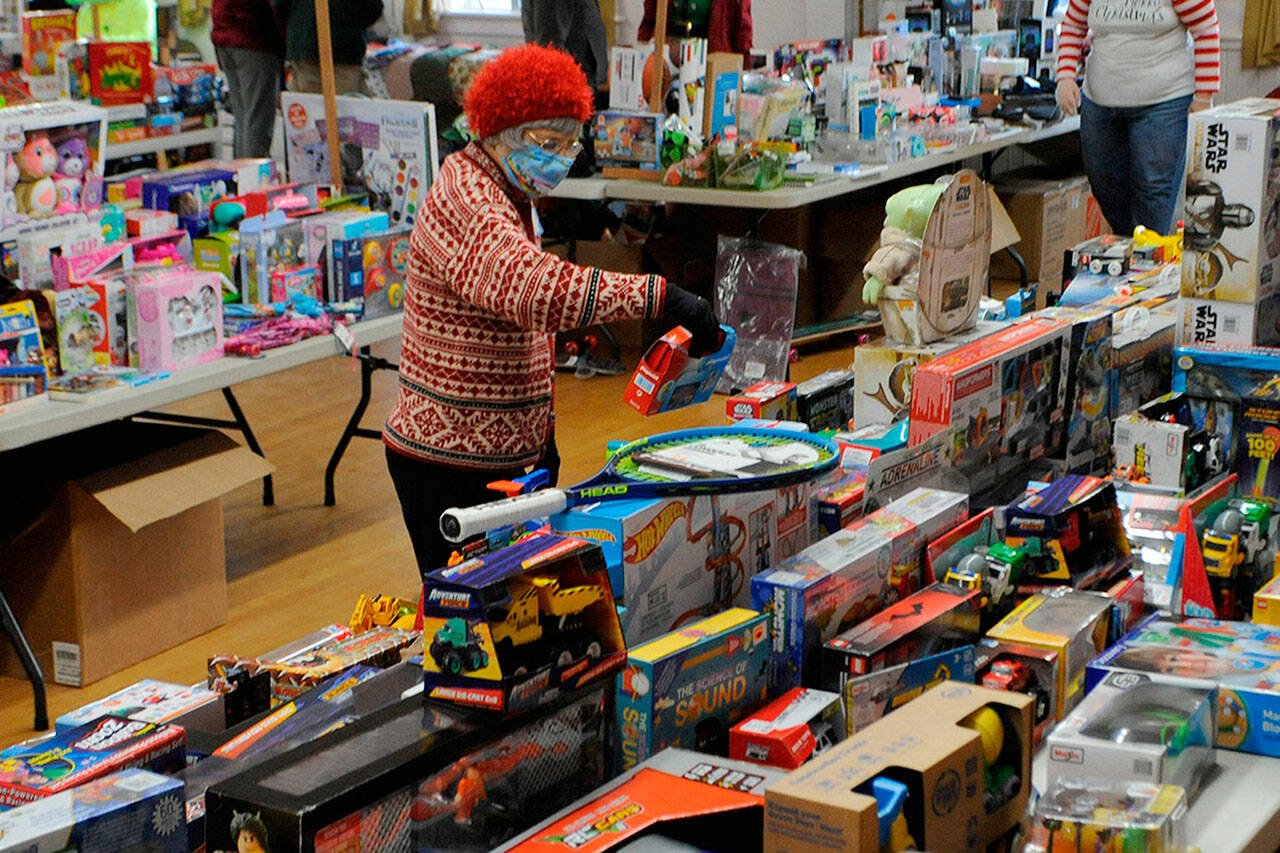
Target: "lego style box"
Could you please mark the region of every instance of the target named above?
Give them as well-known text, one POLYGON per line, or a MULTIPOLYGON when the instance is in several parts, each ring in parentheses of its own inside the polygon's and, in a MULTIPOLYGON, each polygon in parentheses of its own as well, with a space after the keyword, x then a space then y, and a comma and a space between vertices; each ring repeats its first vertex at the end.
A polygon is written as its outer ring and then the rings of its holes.
POLYGON ((794 383, 763 381, 750 387, 726 400, 726 412, 729 424, 745 419, 795 420, 797 416, 797 387, 794 383))
POLYGON ((768 616, 737 607, 631 649, 624 672, 618 677, 616 691, 619 738, 615 770, 626 770, 668 746, 678 746, 715 754, 728 755, 730 727, 764 702, 768 694, 770 658, 768 616))
POLYGON ((141 769, 129 769, 0 814, 0 850, 4 853, 61 853, 65 851, 146 851, 150 853, 186 853, 188 846, 182 818, 182 782, 141 769))
POLYGON ((846 728, 844 704, 838 694, 796 686, 730 729, 730 758, 789 769, 795 769, 817 754, 844 739, 846 728))
POLYGON ((917 489, 751 579, 752 607, 769 614, 772 626, 775 692, 814 682, 818 674, 818 658, 823 644, 881 610, 887 603, 909 596, 923 585, 921 567, 925 543, 967 517, 968 495, 940 490, 917 489))
POLYGON ((1189 122, 1181 296, 1191 298, 1257 304, 1276 291, 1276 262, 1280 254, 1280 232, 1276 227, 1276 206, 1280 199, 1280 159, 1277 144, 1280 134, 1280 101, 1249 98, 1193 114, 1189 122))
POLYGON ((970 683, 974 682, 974 646, 964 646, 850 679, 846 682, 843 694, 849 737, 944 681, 952 680, 970 683))
POLYGON ((774 490, 728 495, 603 502, 552 516, 553 531, 598 542, 603 551, 614 591, 621 594, 626 607, 620 617, 624 636, 629 646, 644 642, 696 618, 730 606, 747 606, 751 600, 751 578, 809 545, 809 485, 803 484, 774 490))

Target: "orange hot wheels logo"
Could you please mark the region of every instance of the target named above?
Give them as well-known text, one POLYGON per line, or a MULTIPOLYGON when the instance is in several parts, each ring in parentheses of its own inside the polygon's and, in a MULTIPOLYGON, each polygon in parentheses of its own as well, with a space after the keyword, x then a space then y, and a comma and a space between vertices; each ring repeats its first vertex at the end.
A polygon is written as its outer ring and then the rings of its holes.
POLYGON ((670 529, 687 512, 683 502, 675 502, 666 506, 643 528, 625 541, 623 550, 625 563, 641 563, 648 559, 663 540, 670 529))

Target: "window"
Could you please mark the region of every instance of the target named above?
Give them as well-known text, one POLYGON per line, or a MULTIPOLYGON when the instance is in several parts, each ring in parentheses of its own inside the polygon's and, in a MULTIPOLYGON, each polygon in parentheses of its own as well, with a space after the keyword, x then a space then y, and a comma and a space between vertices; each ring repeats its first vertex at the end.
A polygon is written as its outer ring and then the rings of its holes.
POLYGON ((503 15, 516 14, 520 13, 520 0, 440 0, 439 7, 440 12, 447 14, 498 14, 503 15))

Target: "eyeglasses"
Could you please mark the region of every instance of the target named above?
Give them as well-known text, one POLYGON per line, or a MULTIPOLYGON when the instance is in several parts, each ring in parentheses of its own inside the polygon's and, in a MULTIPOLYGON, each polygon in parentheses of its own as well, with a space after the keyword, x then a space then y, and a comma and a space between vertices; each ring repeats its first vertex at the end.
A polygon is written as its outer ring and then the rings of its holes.
POLYGON ((530 144, 541 149, 545 153, 554 155, 558 154, 569 157, 575 157, 582 149, 582 144, 580 140, 565 141, 552 138, 539 139, 529 132, 526 136, 526 141, 530 144))

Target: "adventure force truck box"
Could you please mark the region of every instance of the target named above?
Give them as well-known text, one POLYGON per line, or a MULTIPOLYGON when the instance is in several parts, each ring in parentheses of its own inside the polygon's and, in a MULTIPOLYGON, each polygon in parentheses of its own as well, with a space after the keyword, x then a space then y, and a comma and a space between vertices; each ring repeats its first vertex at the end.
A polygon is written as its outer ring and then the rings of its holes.
POLYGON ((600 545, 585 540, 537 533, 501 549, 428 574, 425 579, 423 635, 426 648, 423 658, 425 693, 431 697, 513 714, 552 701, 557 695, 613 673, 622 666, 627 654, 600 545))
POLYGON ((769 684, 770 654, 768 616, 737 607, 692 624, 632 649, 623 673, 617 679, 616 696, 619 736, 616 770, 627 770, 667 746, 678 746, 712 754, 728 755, 729 731, 733 725, 767 700, 769 684))

